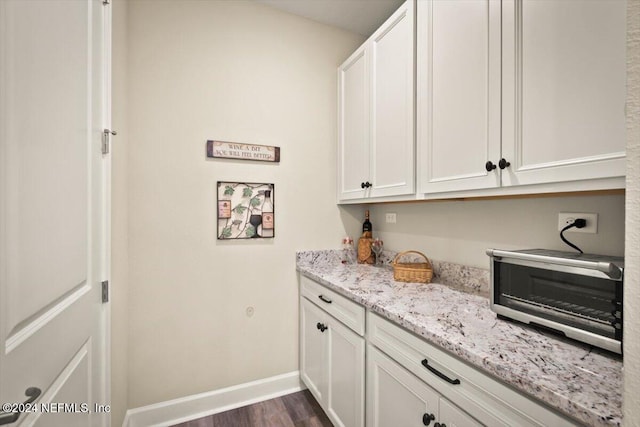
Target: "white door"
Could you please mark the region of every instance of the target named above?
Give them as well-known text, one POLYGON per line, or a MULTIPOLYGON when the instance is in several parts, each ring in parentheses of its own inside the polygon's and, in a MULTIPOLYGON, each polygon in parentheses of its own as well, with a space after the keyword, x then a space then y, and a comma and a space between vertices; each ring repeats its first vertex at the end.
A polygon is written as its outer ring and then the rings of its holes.
POLYGON ((500 171, 497 167, 500 157, 501 138, 500 133, 500 42, 500 2, 495 0, 462 0, 458 1, 419 1, 417 5, 417 19, 419 23, 417 31, 417 86, 419 193, 432 193, 500 187, 500 171))
POLYGON ((370 427, 384 427, 434 425, 436 421, 440 421, 438 405, 440 397, 438 393, 376 348, 370 345, 367 348, 367 420, 366 425, 370 427))
POLYGON ((370 181, 369 170, 369 122, 368 51, 365 44, 350 56, 338 69, 339 98, 338 105, 339 110, 338 117, 338 199, 343 200, 362 198, 366 195, 369 187, 365 184, 370 181))
POLYGON ((300 298, 300 364, 301 378, 315 397, 320 402, 325 402, 327 393, 326 364, 327 353, 326 355, 327 344, 326 329, 326 314, 311 302, 305 298, 300 298))
MULTIPOLYGON (((25 402, 25 390, 35 387, 42 391, 32 407, 9 425, 53 427, 108 426, 110 417, 100 405, 108 405, 107 306, 101 302, 101 282, 108 277, 108 202, 109 162, 101 152, 102 130, 108 119, 108 34, 110 18, 102 0, 0 0, 0 402, 25 402)), ((3 422, 9 421, 8 413, 0 413, 3 422)))
POLYGON ((626 1, 589 0, 567 1, 505 0, 502 4, 503 11, 502 64, 502 155, 511 165, 502 172, 502 185, 520 185, 625 176, 625 122, 626 70, 625 61, 626 1))
POLYGON ((329 337, 328 362, 327 370, 328 374, 329 389, 327 407, 328 416, 336 427, 364 427, 364 410, 365 392, 364 388, 365 376, 365 342, 363 338, 333 318, 330 318, 328 333, 329 337))
POLYGON ((371 85, 371 189, 370 196, 375 197, 404 195, 413 193, 415 188, 414 163, 414 149, 415 145, 414 130, 414 98, 414 1, 406 1, 371 37, 371 85))

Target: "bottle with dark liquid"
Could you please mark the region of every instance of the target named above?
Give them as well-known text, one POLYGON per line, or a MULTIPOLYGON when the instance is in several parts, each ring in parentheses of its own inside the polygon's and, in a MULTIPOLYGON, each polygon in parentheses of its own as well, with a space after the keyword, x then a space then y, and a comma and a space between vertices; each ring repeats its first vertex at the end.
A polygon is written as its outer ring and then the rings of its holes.
POLYGON ((358 263, 363 264, 375 264, 375 255, 371 249, 371 244, 373 240, 372 235, 372 224, 369 218, 369 210, 365 210, 365 219, 363 223, 363 232, 361 236, 358 241, 358 263))
POLYGON ((265 197, 262 209, 262 237, 274 237, 274 208, 273 203, 271 199, 271 190, 265 190, 265 197))

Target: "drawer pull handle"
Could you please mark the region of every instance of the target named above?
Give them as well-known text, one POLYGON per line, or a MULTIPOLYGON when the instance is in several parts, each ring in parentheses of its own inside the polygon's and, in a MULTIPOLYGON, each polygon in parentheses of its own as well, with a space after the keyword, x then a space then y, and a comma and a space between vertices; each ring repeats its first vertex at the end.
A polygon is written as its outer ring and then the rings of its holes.
POLYGON ((435 420, 435 416, 436 415, 432 414, 425 413, 422 420, 424 425, 427 426, 431 423, 431 421, 435 420))
POLYGON ((433 367, 429 365, 428 361, 427 359, 423 359, 421 363, 426 368, 431 372, 440 378, 450 383, 451 384, 456 385, 460 384, 460 380, 458 379, 451 379, 433 367))
POLYGON ((326 303, 331 304, 332 302, 332 300, 328 299, 323 295, 319 295, 319 299, 326 303))

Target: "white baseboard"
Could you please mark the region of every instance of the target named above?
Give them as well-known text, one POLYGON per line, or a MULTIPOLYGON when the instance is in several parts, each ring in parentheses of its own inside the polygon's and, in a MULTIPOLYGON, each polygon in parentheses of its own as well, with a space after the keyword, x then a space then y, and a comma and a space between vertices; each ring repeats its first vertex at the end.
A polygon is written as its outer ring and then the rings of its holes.
POLYGON ((284 374, 247 383, 185 397, 128 410, 123 423, 123 427, 165 427, 233 409, 296 392, 306 388, 300 379, 299 370, 284 374))

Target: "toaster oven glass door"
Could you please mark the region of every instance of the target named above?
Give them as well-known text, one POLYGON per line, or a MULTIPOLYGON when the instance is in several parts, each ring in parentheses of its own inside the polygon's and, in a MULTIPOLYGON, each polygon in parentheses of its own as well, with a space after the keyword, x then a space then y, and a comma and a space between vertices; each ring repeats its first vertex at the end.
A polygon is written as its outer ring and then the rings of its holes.
POLYGON ((494 269, 494 302, 501 305, 542 318, 586 330, 608 338, 621 340, 620 324, 622 296, 622 282, 614 280, 532 267, 500 262, 495 262, 494 269))

